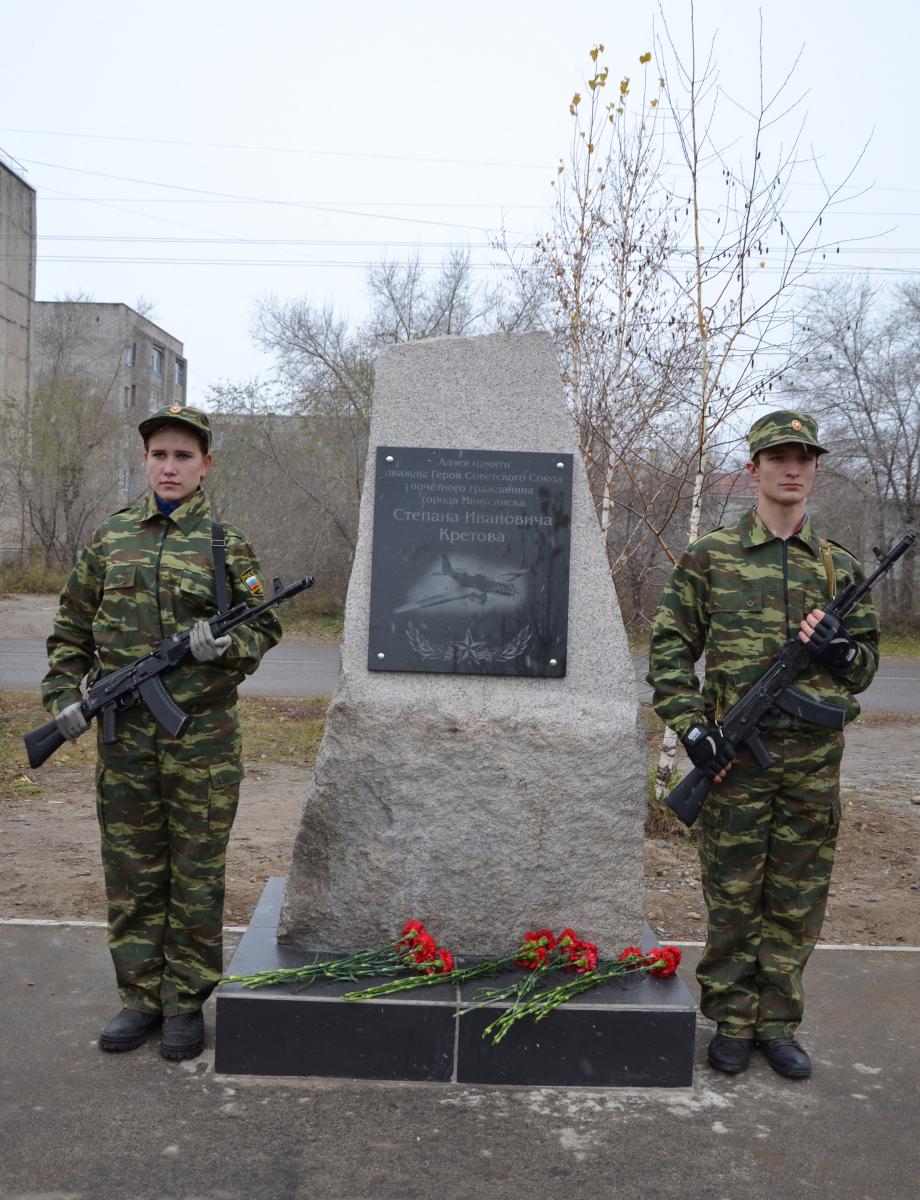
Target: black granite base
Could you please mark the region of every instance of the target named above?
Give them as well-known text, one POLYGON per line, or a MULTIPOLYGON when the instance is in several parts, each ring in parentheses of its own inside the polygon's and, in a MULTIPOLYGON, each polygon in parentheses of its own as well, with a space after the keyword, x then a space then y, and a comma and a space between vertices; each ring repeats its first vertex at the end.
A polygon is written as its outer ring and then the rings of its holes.
MULTIPOLYGON (((443 984, 376 1001, 349 1002, 340 998, 356 984, 320 982, 301 990, 294 984, 254 990, 227 983, 217 991, 215 1068, 219 1073, 291 1076, 331 1076, 388 1080, 608 1087, 691 1087, 695 1028, 695 1003, 680 978, 656 979, 644 974, 600 986, 568 1003, 540 1022, 520 1021, 496 1047, 481 1033, 503 1006, 485 1006, 457 1017, 458 1010, 483 984, 471 984, 461 989, 443 984)), ((227 972, 234 975, 299 965, 310 958, 302 950, 278 945, 275 936, 285 880, 271 879, 227 972)), ((500 986, 500 977, 484 986, 500 986)))

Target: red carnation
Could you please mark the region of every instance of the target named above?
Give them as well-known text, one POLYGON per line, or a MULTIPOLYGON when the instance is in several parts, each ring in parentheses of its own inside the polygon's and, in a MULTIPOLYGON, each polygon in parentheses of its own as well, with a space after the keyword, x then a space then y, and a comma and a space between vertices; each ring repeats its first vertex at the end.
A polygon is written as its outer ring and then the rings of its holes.
POLYGON ((556 945, 556 939, 553 933, 550 929, 541 929, 534 932, 530 931, 526 932, 524 936, 525 942, 530 941, 536 942, 542 946, 548 951, 552 951, 556 945))
POLYGON ((529 970, 535 970, 544 963, 549 952, 555 948, 556 942, 552 931, 545 929, 535 931, 527 931, 524 936, 521 957, 516 960, 516 965, 529 970))
POLYGON ((596 969, 598 961, 598 950, 596 944, 585 941, 578 940, 566 951, 569 960, 564 969, 572 970, 580 974, 596 969))
POLYGON ((447 974, 454 970, 454 962, 452 954, 448 949, 441 947, 437 949, 435 956, 426 963, 425 974, 447 974))
POLYGON ((564 949, 576 946, 580 942, 574 929, 567 927, 561 931, 556 942, 557 946, 564 949))
POLYGON ((630 960, 637 960, 646 957, 640 947, 634 946, 628 946, 622 951, 618 957, 618 961, 625 962, 630 962, 630 960))
POLYGON ((596 944, 585 941, 581 941, 578 947, 582 965, 580 965, 576 968, 579 973, 596 970, 598 963, 598 948, 596 944))
POLYGON ((422 931, 418 936, 411 950, 412 957, 417 964, 427 961, 435 957, 436 951, 436 944, 434 938, 426 931, 422 931))
POLYGON ((657 961, 650 968, 650 973, 662 979, 674 975, 681 960, 681 950, 674 946, 657 947, 652 953, 656 956, 657 961))

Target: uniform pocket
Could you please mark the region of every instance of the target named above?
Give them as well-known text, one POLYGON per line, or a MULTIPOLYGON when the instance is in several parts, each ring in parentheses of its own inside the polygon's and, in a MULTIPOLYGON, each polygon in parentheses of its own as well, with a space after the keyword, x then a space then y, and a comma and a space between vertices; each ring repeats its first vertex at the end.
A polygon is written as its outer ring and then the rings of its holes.
POLYGON ((113 634, 137 632, 138 627, 136 569, 135 564, 117 564, 109 566, 104 579, 102 598, 93 623, 97 644, 101 641, 111 641, 113 634))
POLYGON ((193 570, 184 570, 175 590, 177 605, 177 618, 181 627, 196 620, 212 616, 217 610, 217 606, 213 578, 210 574, 193 570))
POLYGON ((103 783, 104 785, 105 768, 97 761, 95 774, 96 790, 96 807, 97 819, 100 830, 104 836, 108 832, 106 818, 103 783))
POLYGON ((244 773, 241 765, 233 763, 218 764, 209 768, 210 779, 208 816, 209 834, 228 837, 235 817, 239 796, 239 789, 244 773))
POLYGON ((773 608, 760 590, 739 588, 714 599, 710 613, 710 624, 705 649, 707 690, 712 689, 719 693, 722 705, 726 709, 736 702, 740 693, 746 690, 766 657, 765 641, 776 622, 773 608))

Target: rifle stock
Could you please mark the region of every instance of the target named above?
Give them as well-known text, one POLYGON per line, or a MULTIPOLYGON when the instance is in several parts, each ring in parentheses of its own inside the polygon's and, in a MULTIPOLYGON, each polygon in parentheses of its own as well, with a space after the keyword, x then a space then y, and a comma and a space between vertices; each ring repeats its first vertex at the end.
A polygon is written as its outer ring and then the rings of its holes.
POLYGON ((56 721, 53 719, 26 734, 24 738, 30 767, 35 768, 40 766, 67 740, 59 730, 56 721))
POLYGON ((665 803, 686 826, 692 826, 698 817, 704 802, 712 786, 712 780, 697 768, 693 768, 669 794, 665 799, 665 803))

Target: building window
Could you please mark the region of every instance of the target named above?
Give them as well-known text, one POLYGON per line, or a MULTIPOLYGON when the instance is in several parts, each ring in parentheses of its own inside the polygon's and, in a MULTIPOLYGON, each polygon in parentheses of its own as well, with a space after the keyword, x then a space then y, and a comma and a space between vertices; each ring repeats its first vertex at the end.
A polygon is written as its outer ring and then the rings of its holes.
POLYGON ((151 362, 153 376, 159 378, 163 378, 164 353, 163 349, 158 347, 152 347, 151 362))
POLYGON ((181 360, 177 358, 175 365, 175 382, 177 387, 184 388, 185 384, 186 370, 186 364, 181 360))
POLYGON ((125 349, 125 365, 130 368, 135 367, 136 357, 136 343, 129 343, 125 349))

